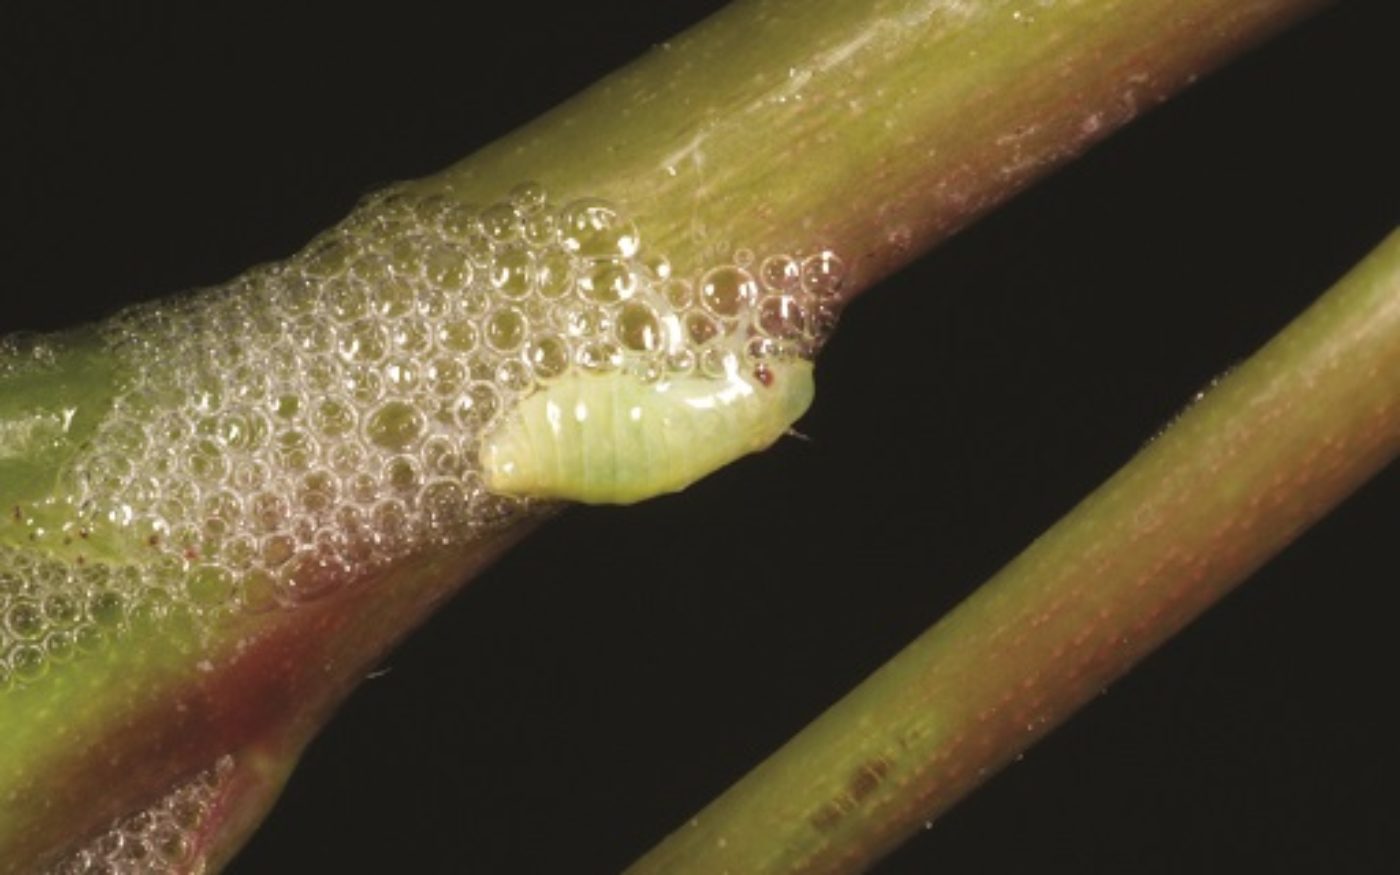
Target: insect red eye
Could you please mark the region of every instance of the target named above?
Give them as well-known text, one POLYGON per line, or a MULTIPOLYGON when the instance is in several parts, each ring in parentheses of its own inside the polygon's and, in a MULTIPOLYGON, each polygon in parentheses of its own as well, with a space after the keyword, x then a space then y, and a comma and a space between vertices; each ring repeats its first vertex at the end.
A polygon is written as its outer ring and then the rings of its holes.
POLYGON ((765 387, 771 387, 774 381, 774 374, 767 365, 761 364, 754 367, 753 376, 758 382, 765 387))

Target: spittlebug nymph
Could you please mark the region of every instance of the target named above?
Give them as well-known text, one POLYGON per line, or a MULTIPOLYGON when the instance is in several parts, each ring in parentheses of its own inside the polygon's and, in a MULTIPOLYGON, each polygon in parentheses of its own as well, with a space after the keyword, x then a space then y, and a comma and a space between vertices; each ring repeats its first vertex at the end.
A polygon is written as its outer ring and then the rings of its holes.
POLYGON ((808 409, 814 392, 811 362, 797 359, 773 363, 756 375, 734 371, 719 379, 694 376, 648 383, 624 374, 574 374, 522 400, 483 440, 480 459, 487 488, 497 493, 599 504, 627 504, 682 489, 725 464, 771 445, 808 409))
MULTIPOLYGON (((27 551, 54 557, 32 571, 34 581, 77 581, 67 563, 94 560, 73 598, 135 605, 177 569, 189 582, 170 591, 173 608, 210 621, 236 611, 259 612, 326 596, 337 586, 430 545, 464 544, 492 534, 533 512, 532 498, 623 504, 682 489, 720 466, 773 443, 803 414, 812 399, 812 360, 832 329, 848 277, 842 257, 824 247, 758 253, 740 248, 727 258, 706 246, 683 269, 645 245, 641 229, 618 205, 594 196, 554 202, 541 186, 527 182, 481 209, 404 184, 371 196, 347 219, 283 263, 258 267, 222 286, 175 302, 141 305, 114 317, 94 330, 104 368, 119 375, 107 414, 68 426, 60 413, 24 419, 0 412, 0 467, 38 442, 64 447, 52 502, 32 503, 24 486, 0 509, 27 551), (128 575, 104 564, 100 556, 148 557, 128 575)), ((0 337, 0 382, 47 387, 63 351, 47 343, 0 337)), ((0 666, 31 666, 9 680, 26 684, 47 669, 35 643, 49 633, 0 621, 0 666)))

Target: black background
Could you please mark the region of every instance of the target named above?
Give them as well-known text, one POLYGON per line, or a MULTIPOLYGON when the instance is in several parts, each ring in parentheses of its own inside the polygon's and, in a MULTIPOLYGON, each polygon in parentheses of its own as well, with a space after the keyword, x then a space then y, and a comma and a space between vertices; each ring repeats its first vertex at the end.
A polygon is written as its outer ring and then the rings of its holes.
MULTIPOLYGON (((631 510, 572 510, 479 578, 389 660, 311 747, 278 806, 230 871, 610 873, 645 850, 964 596, 1114 470, 1215 375, 1250 353, 1382 238, 1397 218, 1394 54, 1384 2, 1349 2, 1303 25, 1147 117, 855 303, 822 360, 817 404, 800 428, 811 437, 737 464, 684 494, 631 510)), ((710 2, 384 4, 380 10, 129 2, 0 4, 0 330, 53 328, 99 316, 122 304, 221 280, 252 263, 288 255, 376 184, 430 172, 504 133, 722 4, 710 2)), ((876 869, 880 872, 1377 872, 1392 855, 1396 780, 1394 539, 1400 514, 1393 472, 1357 495, 1232 596, 1001 776, 876 869)))

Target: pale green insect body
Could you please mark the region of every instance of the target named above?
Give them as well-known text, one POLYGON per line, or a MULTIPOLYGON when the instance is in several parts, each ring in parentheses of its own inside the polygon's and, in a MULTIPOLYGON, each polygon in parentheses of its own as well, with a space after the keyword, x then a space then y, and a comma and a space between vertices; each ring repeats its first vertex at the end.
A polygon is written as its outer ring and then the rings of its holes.
POLYGON ((694 375, 650 383, 622 374, 573 374, 522 400, 483 440, 480 458, 487 488, 502 494, 605 504, 625 504, 680 490, 727 463, 773 444, 808 409, 814 393, 811 362, 798 359, 772 363, 759 377, 734 370, 718 380, 694 375))

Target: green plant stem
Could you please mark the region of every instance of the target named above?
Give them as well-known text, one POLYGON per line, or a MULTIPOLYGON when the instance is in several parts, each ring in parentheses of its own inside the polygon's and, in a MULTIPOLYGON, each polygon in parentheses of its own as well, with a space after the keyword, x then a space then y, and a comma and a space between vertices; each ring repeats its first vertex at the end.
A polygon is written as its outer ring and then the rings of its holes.
POLYGON ((974 594, 629 870, 633 873, 845 873, 861 871, 1054 727, 1252 572, 1400 453, 1400 231, 1395 234, 1246 363, 1221 381, 1115 475, 974 594))
POLYGON ((1321 5, 1326 0, 871 0, 740 0, 684 34, 422 185, 477 203, 500 197, 502 184, 533 178, 563 198, 601 195, 631 210, 649 243, 687 269, 723 258, 741 246, 760 253, 833 248, 849 262, 852 294, 901 266, 976 217, 1241 51, 1321 5))

